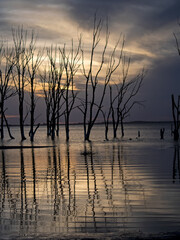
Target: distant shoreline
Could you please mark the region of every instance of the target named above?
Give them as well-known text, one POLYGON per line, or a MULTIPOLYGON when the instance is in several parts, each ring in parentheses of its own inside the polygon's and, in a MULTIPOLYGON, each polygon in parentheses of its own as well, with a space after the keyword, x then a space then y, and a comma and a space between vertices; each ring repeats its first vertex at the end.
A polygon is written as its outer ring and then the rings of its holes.
MULTIPOLYGON (((173 124, 173 121, 131 121, 127 122, 124 122, 124 124, 157 124, 162 123, 166 124, 170 123, 168 124, 173 124)), ((18 127, 21 125, 15 124, 9 124, 10 127, 18 127)), ((71 126, 76 125, 83 125, 83 123, 70 123, 71 126)), ((95 125, 102 125, 105 123, 103 122, 99 122, 95 123, 95 125)), ((45 125, 47 124, 44 123, 40 124, 40 126, 47 126, 45 125)), ((60 123, 59 126, 63 126, 66 124, 64 123, 60 123)), ((26 127, 27 127, 31 126, 28 124, 23 125, 26 127)), ((112 123, 113 122, 109 122, 110 126, 112 123)), ((37 126, 37 124, 33 125, 36 126, 37 126)))

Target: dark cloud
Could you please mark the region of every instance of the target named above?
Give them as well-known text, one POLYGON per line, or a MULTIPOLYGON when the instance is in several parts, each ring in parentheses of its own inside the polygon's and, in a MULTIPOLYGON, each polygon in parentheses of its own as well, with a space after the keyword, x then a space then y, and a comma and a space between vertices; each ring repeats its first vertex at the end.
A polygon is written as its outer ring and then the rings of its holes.
MULTIPOLYGON (((35 27, 39 33, 39 37, 45 42, 48 40, 57 43, 58 39, 61 41, 60 34, 64 34, 68 38, 70 33, 63 21, 64 14, 69 23, 78 27, 83 32, 91 30, 95 11, 98 17, 106 18, 108 15, 112 39, 114 40, 121 31, 126 35, 127 42, 126 47, 132 50, 127 50, 127 54, 131 54, 132 64, 139 64, 139 68, 142 68, 144 62, 148 62, 151 68, 146 78, 142 89, 140 98, 146 101, 144 110, 139 108, 133 112, 134 120, 137 116, 140 119, 148 120, 152 117, 157 120, 169 120, 171 116, 170 95, 173 93, 178 96, 180 87, 180 73, 179 68, 180 60, 177 55, 175 47, 175 42, 172 33, 177 26, 177 22, 180 17, 179 8, 180 10, 180 0, 140 0, 136 1, 132 0, 57 0, 0 0, 0 36, 10 34, 12 25, 25 24, 29 23, 30 27, 35 27), (62 27, 62 31, 56 31, 56 28, 50 27, 54 16, 54 25, 62 21, 58 26, 58 28, 62 27), (42 16, 44 16, 42 24, 38 24, 37 20, 42 20, 42 16), (48 23, 48 27, 43 26, 48 23)), ((83 84, 79 83, 78 88, 83 90, 83 84)), ((86 39, 83 39, 86 48, 86 39)))
POLYGON ((131 120, 139 120, 143 119, 147 121, 156 120, 167 121, 172 120, 171 101, 171 94, 173 94, 177 97, 180 91, 180 58, 177 56, 166 59, 162 59, 161 61, 155 61, 153 68, 149 71, 147 76, 144 81, 143 86, 141 90, 139 95, 139 99, 144 101, 144 108, 138 106, 131 114, 131 120))

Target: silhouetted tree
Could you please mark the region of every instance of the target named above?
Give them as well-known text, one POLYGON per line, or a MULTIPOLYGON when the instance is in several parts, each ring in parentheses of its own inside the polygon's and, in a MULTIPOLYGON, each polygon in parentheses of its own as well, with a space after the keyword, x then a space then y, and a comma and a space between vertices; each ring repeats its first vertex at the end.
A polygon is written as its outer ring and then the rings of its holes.
POLYGON ((30 129, 29 134, 31 142, 32 141, 34 140, 34 136, 40 124, 37 125, 35 129, 34 130, 35 118, 35 109, 37 100, 35 97, 35 93, 36 83, 35 81, 37 77, 37 72, 41 63, 42 63, 42 59, 43 51, 39 50, 37 50, 35 45, 36 41, 35 36, 34 38, 34 34, 32 31, 32 41, 28 49, 28 56, 26 57, 30 58, 30 62, 28 58, 27 60, 28 64, 27 65, 29 78, 30 88, 30 129))
POLYGON ((4 121, 5 121, 8 131, 10 138, 12 139, 14 138, 11 134, 7 119, 6 118, 5 113, 6 109, 5 108, 5 104, 6 100, 13 96, 15 93, 15 91, 13 91, 12 83, 13 79, 12 76, 12 72, 14 65, 13 50, 2 46, 4 45, 2 44, 1 43, 0 50, 0 107, 1 127, 0 131, 1 137, 2 140, 4 137, 4 121))
POLYGON ((40 77, 42 85, 44 96, 44 98, 46 106, 46 120, 47 132, 47 136, 50 136, 51 132, 50 119, 50 108, 52 99, 51 98, 51 84, 50 75, 46 68, 41 75, 40 77))
POLYGON ((51 135, 51 138, 54 139, 55 137, 55 132, 57 124, 57 119, 59 125, 59 117, 63 115, 64 113, 65 112, 60 112, 64 103, 62 102, 61 104, 62 95, 64 90, 62 86, 62 75, 64 70, 64 66, 62 61, 60 52, 58 50, 56 46, 54 49, 52 45, 51 47, 47 49, 47 54, 49 62, 48 70, 45 70, 43 74, 41 74, 41 80, 43 88, 46 106, 47 127, 47 135, 51 135))
POLYGON ((19 27, 16 29, 12 29, 12 33, 14 46, 14 50, 15 66, 14 68, 15 70, 13 74, 14 76, 14 84, 18 95, 19 105, 19 120, 21 136, 21 139, 24 140, 26 139, 24 132, 24 123, 27 117, 28 112, 24 117, 24 106, 25 88, 28 84, 27 77, 28 64, 31 59, 31 55, 27 50, 28 47, 34 45, 34 36, 32 33, 29 42, 27 42, 28 40, 28 34, 27 30, 24 30, 23 27, 19 27))
POLYGON ((74 78, 80 66, 79 61, 80 63, 80 55, 79 57, 81 43, 81 39, 79 39, 79 43, 78 44, 77 49, 74 49, 73 39, 72 41, 72 45, 71 49, 67 54, 66 49, 65 45, 63 49, 60 48, 60 51, 62 56, 64 67, 65 73, 65 77, 64 88, 63 97, 65 101, 65 109, 64 113, 65 119, 66 141, 69 141, 69 127, 70 115, 72 111, 74 108, 74 106, 77 94, 77 91, 75 91, 75 87, 74 78))
POLYGON ((138 101, 134 99, 139 92, 140 89, 145 76, 145 73, 144 68, 140 74, 139 74, 133 79, 126 83, 125 88, 122 90, 124 91, 122 100, 122 104, 118 104, 119 109, 118 110, 120 115, 121 131, 121 135, 123 138, 124 134, 124 120, 129 114, 133 107, 138 104, 138 105, 142 105, 141 101, 138 101))
MULTIPOLYGON (((105 110, 102 108, 101 111, 103 116, 105 129, 105 140, 108 141, 109 139, 108 140, 109 125, 110 118, 111 114, 111 110, 112 110, 110 106, 109 109, 106 105, 105 110)), ((111 96, 112 92, 111 90, 111 86, 109 86, 110 88, 109 87, 110 91, 110 95, 109 93, 110 101, 108 102, 111 102, 111 96)))
POLYGON ((102 108, 103 103, 105 96, 106 90, 110 80, 114 72, 115 72, 119 65, 122 57, 122 53, 124 44, 124 39, 122 42, 121 49, 119 55, 120 56, 116 56, 117 49, 119 45, 119 40, 115 45, 113 50, 110 54, 107 52, 107 48, 109 40, 109 34, 108 26, 106 26, 106 31, 105 42, 103 48, 100 53, 100 58, 101 58, 99 66, 97 68, 94 66, 96 61, 95 56, 96 51, 99 46, 102 27, 102 20, 97 20, 95 14, 94 20, 92 44, 91 46, 90 57, 89 67, 85 67, 84 52, 82 48, 82 56, 83 74, 86 80, 85 85, 85 95, 84 99, 81 99, 81 105, 77 107, 79 108, 83 115, 84 139, 89 141, 91 131, 97 119, 102 108), (102 88, 102 93, 98 92, 97 90, 99 86, 102 88), (107 55, 110 56, 107 61, 107 55), (100 99, 97 102, 97 96, 100 99), (107 66, 105 71, 104 66, 107 66), (101 81, 100 83, 100 79, 104 79, 101 81))
POLYGON ((121 126, 121 132, 122 138, 124 135, 124 120, 128 115, 130 111, 131 111, 135 104, 139 104, 142 102, 138 101, 135 101, 134 98, 138 93, 142 85, 143 80, 145 75, 145 71, 144 70, 134 78, 130 80, 128 80, 128 75, 130 63, 130 59, 126 60, 125 56, 123 56, 121 63, 118 68, 122 73, 120 78, 120 75, 117 83, 117 81, 113 84, 109 84, 109 107, 105 106, 106 110, 102 110, 103 115, 104 119, 105 129, 105 135, 106 141, 108 138, 108 129, 110 118, 111 115, 111 119, 113 127, 113 137, 116 138, 117 136, 117 131, 119 127, 119 123, 121 126))

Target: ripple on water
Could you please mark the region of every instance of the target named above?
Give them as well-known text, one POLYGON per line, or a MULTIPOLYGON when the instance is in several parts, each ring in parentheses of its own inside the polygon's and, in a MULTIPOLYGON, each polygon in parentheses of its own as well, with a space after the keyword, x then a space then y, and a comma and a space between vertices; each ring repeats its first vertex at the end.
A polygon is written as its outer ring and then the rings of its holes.
MULTIPOLYGON (((60 142, 57 147, 44 149, 25 149, 1 150, 0 175, 1 192, 0 199, 0 228, 1 238, 10 238, 14 236, 22 237, 29 236, 76 236, 76 234, 86 234, 85 237, 95 234, 112 233, 114 237, 118 234, 142 232, 147 233, 156 234, 160 232, 176 232, 180 231, 180 216, 179 159, 176 160, 174 152, 180 150, 173 148, 165 147, 161 148, 153 146, 149 149, 147 145, 141 144, 136 148, 137 143, 134 145, 116 141, 118 142, 108 142, 80 144, 78 145, 74 142, 69 145, 60 142), (88 154, 82 154, 82 152, 88 152, 88 154)), ((100 239, 102 235, 98 235, 100 239)))

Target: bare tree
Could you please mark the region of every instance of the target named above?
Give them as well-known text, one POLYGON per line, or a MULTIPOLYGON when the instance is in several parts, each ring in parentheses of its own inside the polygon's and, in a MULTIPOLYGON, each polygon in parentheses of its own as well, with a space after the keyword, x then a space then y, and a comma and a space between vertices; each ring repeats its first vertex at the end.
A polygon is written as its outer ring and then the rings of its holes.
POLYGON ((27 65, 29 78, 30 88, 30 129, 29 134, 31 142, 32 141, 34 140, 34 136, 40 124, 37 125, 35 129, 34 130, 35 118, 35 109, 37 100, 35 96, 36 81, 35 83, 35 81, 37 77, 37 73, 40 65, 42 62, 43 51, 39 49, 38 51, 35 46, 36 40, 34 37, 34 33, 32 31, 32 41, 30 45, 29 44, 27 59, 28 64, 27 65), (30 57, 30 62, 29 60, 30 57))
POLYGON ((0 109, 1 123, 1 127, 0 131, 1 135, 1 139, 5 138, 4 137, 4 121, 5 121, 8 131, 9 135, 11 139, 15 139, 14 138, 11 134, 7 119, 6 120, 5 110, 6 112, 5 105, 6 100, 15 95, 15 91, 13 91, 12 82, 12 71, 14 64, 13 54, 13 50, 8 48, 3 47, 3 43, 0 47, 0 109))
MULTIPOLYGON (((108 141, 109 139, 108 140, 109 125, 111 113, 111 109, 112 110, 110 106, 108 107, 106 106, 104 110, 102 107, 101 111, 103 116, 105 129, 105 140, 108 141)), ((111 100, 112 95, 111 97, 112 91, 110 84, 109 86, 109 91, 110 89, 109 93, 110 91, 109 98, 110 98, 109 102, 110 104, 111 100)))
POLYGON ((25 92, 25 88, 28 84, 27 77, 28 64, 31 58, 31 54, 28 55, 27 48, 27 44, 29 44, 29 46, 33 45, 34 41, 34 36, 32 33, 30 38, 29 43, 27 43, 28 39, 28 34, 27 30, 24 30, 23 27, 19 27, 16 29, 12 29, 12 33, 14 45, 15 64, 14 79, 14 84, 18 95, 19 105, 20 130, 21 134, 21 140, 25 140, 26 138, 24 132, 24 123, 26 119, 27 115, 27 113, 24 117, 24 104, 25 92))
POLYGON ((121 125, 121 135, 123 138, 124 134, 124 120, 128 115, 129 113, 136 104, 141 104, 140 100, 139 102, 134 100, 135 97, 138 93, 142 85, 142 82, 144 78, 145 74, 144 68, 141 73, 140 73, 130 80, 128 80, 128 76, 130 64, 130 59, 126 60, 126 56, 123 56, 120 67, 121 72, 121 76, 119 76, 118 83, 117 82, 112 85, 109 86, 110 95, 109 114, 111 113, 112 122, 113 128, 113 137, 117 139, 117 131, 120 123, 121 125))
POLYGON ((81 105, 77 107, 83 114, 84 136, 84 140, 89 140, 91 131, 97 119, 102 108, 103 102, 105 97, 106 89, 114 72, 115 72, 119 65, 121 61, 123 48, 124 44, 124 39, 123 39, 120 52, 116 59, 116 54, 118 46, 120 41, 116 43, 113 50, 110 55, 108 62, 105 64, 106 57, 107 53, 107 48, 109 40, 109 36, 110 34, 108 29, 108 25, 106 25, 106 33, 104 46, 100 54, 101 58, 100 63, 96 71, 94 66, 95 60, 95 55, 96 51, 101 39, 100 39, 102 27, 102 23, 101 19, 97 21, 95 14, 94 21, 93 32, 93 36, 91 48, 89 68, 85 67, 84 52, 82 49, 82 56, 83 74, 86 80, 85 85, 85 95, 84 99, 81 99, 81 105), (97 90, 100 85, 102 89, 101 95, 97 90), (100 76, 103 72, 105 72, 104 76, 100 76), (100 79, 103 79, 103 83, 100 83, 100 79), (106 67, 106 72, 104 69, 104 64, 106 67), (99 99, 97 102, 97 95, 99 99))
POLYGON ((130 111, 132 110, 135 105, 142 105, 142 101, 136 100, 134 99, 139 92, 140 89, 145 76, 145 73, 144 68, 141 73, 137 75, 134 79, 130 80, 128 88, 124 95, 125 97, 124 101, 122 105, 122 107, 119 112, 120 116, 121 130, 121 135, 123 138, 124 134, 124 119, 128 116, 129 116, 130 111))
POLYGON ((41 75, 40 77, 42 85, 44 96, 44 98, 46 106, 46 120, 47 132, 47 136, 50 136, 51 134, 50 117, 50 108, 52 99, 51 98, 51 81, 49 72, 48 72, 46 68, 41 75))
POLYGON ((77 94, 77 91, 75 91, 74 77, 78 70, 80 66, 79 61, 80 63, 80 55, 79 57, 81 43, 81 39, 79 39, 77 49, 74 49, 73 39, 72 41, 72 45, 71 49, 69 53, 66 52, 66 48, 64 45, 64 48, 60 50, 62 56, 65 72, 65 79, 64 88, 63 97, 65 101, 65 109, 64 114, 65 120, 66 140, 67 141, 69 141, 69 131, 70 115, 74 107, 77 94))
POLYGON ((62 116, 64 112, 62 114, 60 111, 62 108, 63 103, 61 103, 62 95, 64 90, 62 87, 62 75, 64 70, 64 66, 62 62, 61 55, 58 50, 56 46, 54 49, 52 45, 51 48, 47 48, 47 54, 49 63, 48 70, 45 70, 43 74, 41 74, 41 80, 43 88, 45 101, 46 105, 47 128, 47 135, 51 135, 51 138, 54 139, 55 137, 55 132, 57 124, 57 120, 58 120, 60 116, 62 116))

